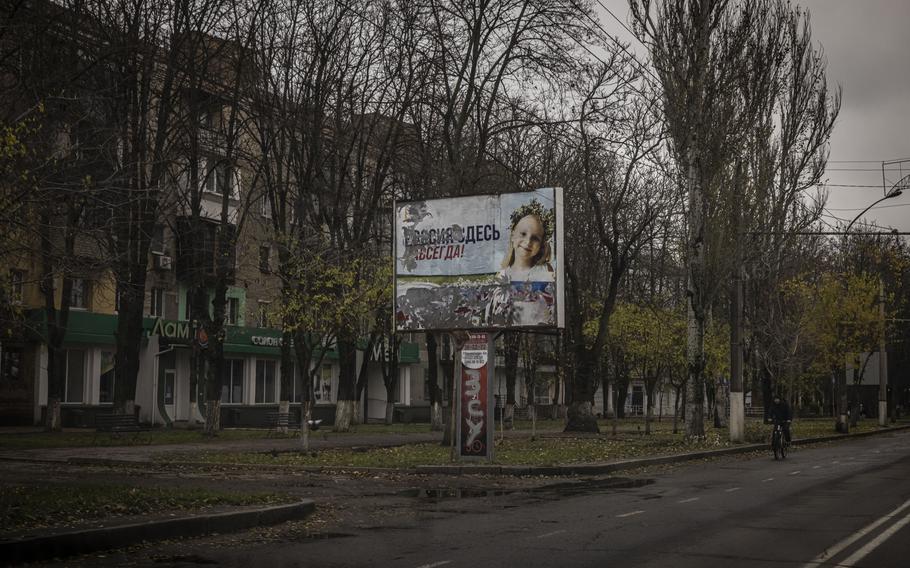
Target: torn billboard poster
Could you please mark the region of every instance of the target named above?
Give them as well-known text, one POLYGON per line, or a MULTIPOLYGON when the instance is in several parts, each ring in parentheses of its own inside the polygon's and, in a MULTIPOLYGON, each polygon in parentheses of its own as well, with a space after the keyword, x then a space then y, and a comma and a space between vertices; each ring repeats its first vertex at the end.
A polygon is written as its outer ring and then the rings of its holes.
POLYGON ((397 330, 471 330, 517 328, 564 328, 563 283, 563 205, 561 188, 546 188, 528 192, 396 203, 395 211, 395 273, 396 324, 397 330))

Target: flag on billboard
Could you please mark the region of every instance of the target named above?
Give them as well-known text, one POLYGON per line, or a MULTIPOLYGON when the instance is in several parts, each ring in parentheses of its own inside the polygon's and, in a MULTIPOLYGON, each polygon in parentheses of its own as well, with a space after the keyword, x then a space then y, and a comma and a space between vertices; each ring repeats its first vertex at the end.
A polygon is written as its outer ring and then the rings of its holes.
POLYGON ((395 269, 396 328, 403 331, 414 330, 536 328, 564 327, 562 251, 562 188, 547 188, 528 192, 396 203, 395 211, 395 269))

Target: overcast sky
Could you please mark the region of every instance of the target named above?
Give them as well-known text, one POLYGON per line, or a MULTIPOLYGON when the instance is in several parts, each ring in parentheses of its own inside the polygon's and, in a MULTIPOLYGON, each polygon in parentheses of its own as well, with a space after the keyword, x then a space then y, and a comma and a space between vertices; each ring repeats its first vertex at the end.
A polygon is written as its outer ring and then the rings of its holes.
MULTIPOLYGON (((851 221, 864 208, 883 196, 882 161, 905 159, 903 170, 886 172, 888 188, 897 182, 900 176, 910 174, 910 32, 910 0, 795 0, 794 3, 810 9, 814 43, 823 49, 828 61, 828 81, 843 88, 843 105, 831 142, 830 160, 825 178, 829 185, 828 214, 851 221), (843 185, 858 185, 874 187, 837 187, 843 185)), ((910 190, 899 197, 885 201, 864 215, 863 220, 910 232, 910 190)), ((629 42, 640 56, 645 51, 605 9, 599 9, 602 24, 606 30, 629 42)), ((623 21, 628 23, 628 5, 626 0, 599 0, 623 21)))

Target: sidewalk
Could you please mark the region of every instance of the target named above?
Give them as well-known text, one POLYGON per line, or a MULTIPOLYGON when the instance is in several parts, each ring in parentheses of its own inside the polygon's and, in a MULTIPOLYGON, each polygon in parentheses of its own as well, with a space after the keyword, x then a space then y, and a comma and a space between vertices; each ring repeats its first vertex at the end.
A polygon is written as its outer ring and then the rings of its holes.
MULTIPOLYGON (((87 446, 67 448, 49 448, 18 450, 0 450, 0 460, 56 462, 81 461, 85 460, 119 462, 147 462, 154 461, 155 456, 178 452, 183 453, 224 452, 285 452, 300 449, 301 442, 298 436, 264 437, 259 439, 227 440, 214 439, 198 443, 168 444, 152 445, 142 443, 141 436, 138 441, 122 446, 87 446)), ((442 432, 413 433, 351 434, 335 434, 329 431, 315 431, 310 435, 310 446, 312 450, 359 447, 389 447, 415 443, 442 442, 442 432)))

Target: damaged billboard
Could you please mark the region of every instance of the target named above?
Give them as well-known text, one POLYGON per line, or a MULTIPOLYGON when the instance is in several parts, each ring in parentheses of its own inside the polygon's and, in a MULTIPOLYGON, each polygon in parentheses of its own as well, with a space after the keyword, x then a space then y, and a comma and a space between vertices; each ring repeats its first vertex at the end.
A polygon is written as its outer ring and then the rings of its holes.
POLYGON ((563 273, 563 201, 561 188, 545 188, 528 192, 404 202, 396 202, 394 230, 396 328, 401 331, 432 330, 479 330, 521 328, 564 328, 563 273))

